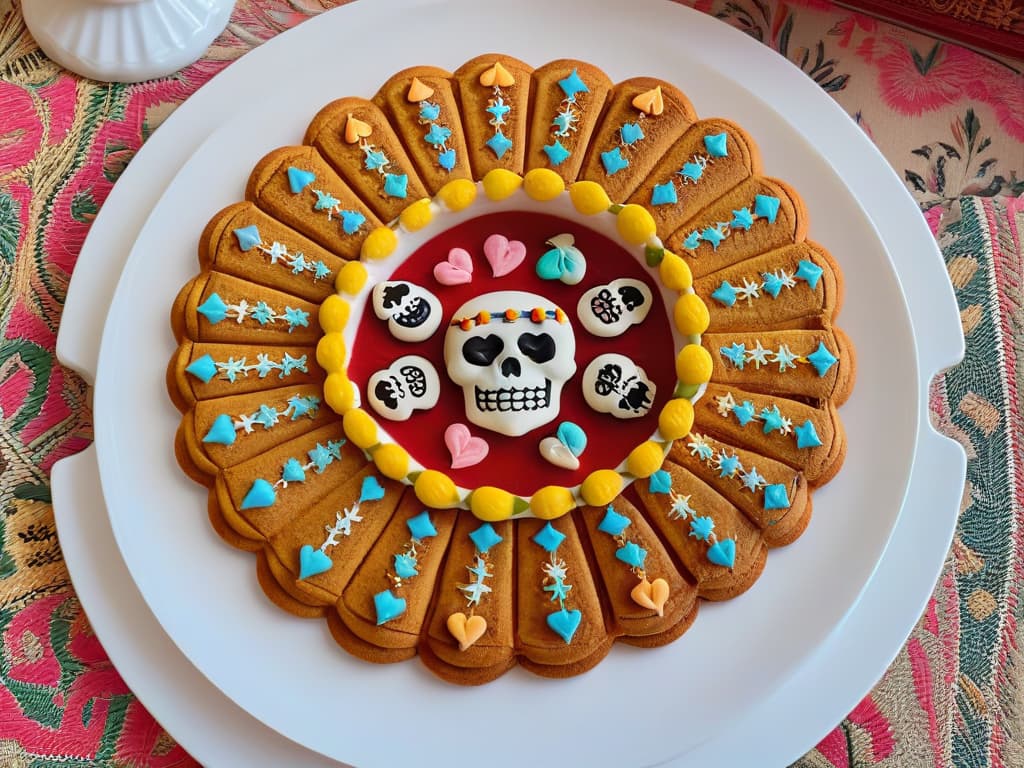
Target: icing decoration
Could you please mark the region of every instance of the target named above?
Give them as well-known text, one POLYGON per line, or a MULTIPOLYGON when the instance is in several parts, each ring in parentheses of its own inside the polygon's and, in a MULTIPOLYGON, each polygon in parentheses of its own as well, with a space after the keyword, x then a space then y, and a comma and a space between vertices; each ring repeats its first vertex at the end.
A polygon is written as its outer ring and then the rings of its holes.
POLYGON ((418 78, 414 76, 411 81, 406 95, 407 101, 414 103, 423 101, 429 99, 434 93, 434 89, 424 83, 418 78))
POLYGON ((377 625, 379 626, 403 614, 407 608, 407 604, 404 598, 396 597, 390 590, 386 590, 374 595, 374 605, 377 618, 377 625))
POLYGON ((208 353, 191 362, 185 369, 186 372, 204 383, 208 383, 216 374, 218 370, 218 365, 208 353))
POLYGON ((447 427, 444 434, 444 442, 452 457, 451 468, 458 469, 476 465, 485 459, 489 450, 489 445, 483 438, 472 436, 467 426, 460 423, 454 423, 447 427))
POLYGON ((753 212, 747 207, 732 212, 734 218, 729 222, 717 222, 702 229, 696 229, 687 235, 683 242, 683 248, 692 251, 696 251, 702 242, 711 243, 713 250, 734 231, 740 229, 749 231, 756 221, 763 219, 770 224, 775 223, 781 203, 777 197, 762 195, 756 195, 753 204, 753 212))
POLYGON ((742 427, 757 419, 763 423, 763 433, 768 434, 776 431, 783 435, 792 435, 796 440, 798 449, 818 447, 822 445, 812 422, 808 420, 801 426, 794 426, 791 419, 783 416, 777 405, 762 409, 758 414, 754 405, 748 399, 738 404, 730 391, 715 398, 719 415, 724 418, 735 417, 742 427))
POLYGON ((503 133, 503 127, 506 123, 506 116, 511 109, 511 105, 505 102, 505 94, 502 90, 503 87, 512 87, 515 83, 515 78, 498 61, 493 66, 482 73, 479 79, 480 84, 485 87, 493 88, 493 96, 488 100, 488 104, 485 110, 490 116, 488 122, 494 129, 494 133, 485 144, 495 155, 500 160, 514 143, 503 133))
POLYGON ((247 358, 243 357, 237 360, 231 355, 227 361, 216 361, 208 354, 196 359, 184 370, 204 383, 208 383, 218 373, 232 384, 240 377, 246 378, 249 372, 256 371, 259 378, 265 378, 271 371, 280 371, 278 378, 286 378, 295 370, 308 374, 306 354, 296 358, 284 352, 281 361, 273 361, 267 353, 257 353, 257 363, 247 365, 247 358))
POLYGON ((475 615, 468 617, 463 612, 457 612, 450 615, 446 621, 446 625, 450 633, 458 642, 460 651, 465 651, 475 643, 486 632, 487 623, 483 616, 475 615))
POLYGON ((310 545, 303 545, 300 549, 300 557, 299 580, 304 580, 310 577, 330 570, 333 566, 333 561, 321 550, 315 549, 310 545))
POLYGON ((644 114, 656 116, 662 114, 664 110, 664 101, 660 84, 653 89, 641 93, 634 97, 631 105, 644 114))
POLYGON ((558 416, 562 387, 576 371, 574 332, 563 311, 546 298, 532 293, 509 291, 483 294, 468 301, 456 311, 445 335, 444 356, 449 379, 463 389, 465 417, 473 424, 509 436, 518 436, 552 421, 558 416), (525 310, 509 309, 513 307, 533 307, 525 310))
POLYGON ((755 196, 754 207, 754 215, 760 217, 766 218, 770 224, 775 222, 780 205, 780 200, 776 197, 759 194, 755 196))
POLYGON ((437 165, 449 173, 455 166, 457 159, 455 149, 447 145, 453 131, 440 119, 441 108, 439 103, 429 101, 434 94, 434 89, 424 83, 417 78, 413 77, 406 95, 407 102, 418 104, 418 121, 420 125, 428 125, 429 129, 422 139, 437 152, 437 165))
POLYGON ((468 534, 475 546, 482 554, 486 554, 493 547, 500 543, 503 539, 494 529, 491 524, 485 522, 479 527, 468 534))
POLYGON ((578 458, 586 448, 587 438, 583 430, 575 423, 566 421, 559 425, 555 437, 545 437, 540 444, 540 454, 553 465, 574 471, 578 469, 580 464, 578 458))
POLYGON ((652 191, 651 204, 655 206, 677 203, 678 199, 676 189, 671 180, 662 184, 655 185, 652 191))
POLYGON ((735 541, 731 539, 727 539, 713 543, 708 551, 707 556, 712 563, 731 569, 735 561, 735 541))
POLYGON ((592 288, 582 295, 577 305, 577 316, 581 324, 587 331, 596 336, 606 338, 619 336, 634 325, 638 325, 644 321, 652 305, 652 293, 645 281, 629 278, 620 278, 609 283, 592 288))
POLYGON ((724 157, 728 155, 727 146, 728 133, 723 132, 722 133, 711 135, 706 135, 703 140, 707 152, 713 157, 724 157))
POLYGON ((573 587, 566 582, 567 568, 565 561, 557 556, 557 550, 565 538, 565 534, 556 531, 549 521, 533 538, 534 542, 549 554, 549 560, 541 565, 543 573, 542 590, 551 594, 550 602, 558 601, 560 609, 548 615, 546 619, 548 626, 569 645, 581 621, 582 615, 579 610, 568 610, 565 603, 573 587))
MULTIPOLYGON (((563 639, 567 644, 571 643, 573 637, 581 622, 582 614, 578 609, 569 610, 563 609, 547 616, 547 623, 551 629, 563 639)), ((555 572, 557 566, 551 568, 551 572, 555 572)))
POLYGON ((304 416, 315 419, 321 400, 314 396, 305 397, 294 394, 287 402, 283 409, 263 405, 253 414, 240 414, 236 422, 228 414, 221 414, 216 418, 207 434, 203 437, 202 442, 230 445, 235 442, 237 432, 251 434, 254 430, 254 425, 259 425, 268 430, 278 423, 281 418, 289 417, 292 422, 304 416))
POLYGON ((781 509, 789 508, 790 504, 785 486, 781 484, 773 484, 765 486, 765 493, 764 508, 768 510, 781 509))
POLYGON ((310 261, 306 259, 303 253, 299 252, 293 254, 289 253, 287 246, 274 240, 269 246, 263 241, 256 225, 251 225, 247 227, 235 229, 234 234, 242 251, 247 252, 255 248, 265 255, 269 256, 271 265, 279 265, 290 270, 292 274, 298 275, 307 272, 311 272, 314 282, 331 276, 332 272, 321 260, 310 261))
POLYGON ((620 536, 623 532, 631 523, 629 518, 616 512, 613 507, 608 506, 604 517, 598 526, 598 530, 614 537, 620 536))
POLYGON ((787 344, 782 344, 774 351, 763 347, 760 340, 756 340, 756 347, 747 350, 745 343, 735 342, 728 346, 719 348, 720 355, 738 369, 742 371, 747 363, 752 363, 758 371, 763 366, 767 367, 771 364, 778 363, 778 372, 783 373, 790 369, 795 370, 799 364, 811 365, 820 377, 825 376, 829 369, 838 362, 838 358, 820 341, 818 346, 813 352, 803 356, 793 353, 787 344))
POLYGON ((565 535, 558 531, 549 522, 533 537, 533 541, 544 549, 545 551, 553 554, 565 539, 565 535))
POLYGON ((572 152, 561 143, 560 139, 568 136, 577 130, 577 125, 582 113, 582 109, 577 98, 580 93, 589 93, 589 89, 578 73, 574 68, 570 75, 557 82, 564 95, 551 124, 552 143, 543 147, 551 165, 558 166, 571 156, 572 152))
POLYGON ((570 156, 570 151, 564 147, 558 139, 555 139, 552 144, 541 147, 547 156, 551 165, 558 166, 570 156))
POLYGON ((713 470, 718 471, 720 477, 733 479, 744 488, 754 494, 763 489, 764 494, 763 505, 765 509, 789 508, 789 502, 784 485, 769 485, 766 479, 757 472, 755 467, 746 469, 737 455, 730 456, 723 450, 715 451, 706 435, 690 433, 687 447, 692 455, 697 457, 700 461, 713 470))
POLYGON ((644 567, 647 555, 647 551, 626 536, 626 531, 632 523, 629 518, 608 505, 604 516, 597 530, 615 539, 617 546, 615 557, 630 567, 639 582, 630 592, 631 599, 640 606, 656 612, 659 616, 663 616, 663 610, 670 593, 669 583, 664 578, 657 578, 651 583, 644 567))
POLYGON ((407 606, 405 598, 396 597, 391 590, 401 590, 405 582, 418 575, 418 559, 428 546, 426 540, 438 534, 426 510, 406 521, 411 537, 404 550, 393 556, 393 573, 389 572, 386 575, 392 587, 374 596, 375 609, 377 614, 377 624, 381 625, 404 613, 407 606))
POLYGON ((610 414, 621 419, 642 417, 648 413, 653 404, 656 393, 656 385, 636 363, 626 356, 614 353, 598 355, 585 369, 582 380, 584 397, 588 405, 597 412, 610 414))
POLYGON ((727 133, 723 133, 713 136, 709 135, 704 137, 706 154, 693 154, 688 161, 665 182, 654 187, 651 198, 651 204, 655 206, 673 204, 678 203, 678 195, 676 185, 677 180, 681 187, 698 183, 708 166, 713 164, 716 157, 727 157, 726 142, 727 133))
POLYGON ((805 260, 798 261, 798 268, 794 276, 797 279, 802 279, 806 281, 812 290, 816 288, 818 281, 823 273, 822 268, 812 262, 805 260))
POLYGON ((498 234, 492 234, 484 241, 484 254, 495 278, 500 278, 512 272, 524 261, 526 254, 525 244, 517 240, 510 241, 505 236, 498 234))
MULTIPOLYGON (((328 220, 338 219, 345 235, 353 235, 358 232, 366 220, 364 215, 357 211, 342 209, 340 200, 327 192, 313 188, 314 197, 313 210, 326 212, 328 220)), ((299 194, 315 182, 316 178, 314 173, 289 166, 287 173, 290 189, 293 194, 299 194)))
POLYGON ((372 291, 372 301, 374 312, 379 319, 387 321, 389 330, 393 337, 400 341, 409 342, 420 342, 430 337, 440 327, 442 311, 441 304, 434 294, 419 285, 402 281, 385 281, 375 285, 372 291))
POLYGON ((806 420, 804 424, 793 428, 797 441, 797 447, 801 449, 818 447, 823 444, 816 432, 814 425, 810 420, 806 420))
POLYGON ((616 147, 611 150, 600 153, 601 161, 607 174, 612 175, 625 168, 629 165, 628 159, 622 156, 621 147, 616 147))
POLYGON ((725 280, 710 296, 726 307, 732 307, 737 300, 746 300, 748 304, 763 296, 769 296, 774 299, 779 296, 783 288, 792 289, 797 286, 797 280, 804 280, 812 290, 816 289, 818 281, 822 274, 822 269, 813 263, 802 260, 798 263, 798 271, 791 273, 783 268, 770 272, 761 273, 759 281, 743 277, 743 285, 738 287, 725 280), (763 290, 764 294, 759 293, 763 290))
POLYGON ((344 130, 344 139, 346 143, 353 144, 359 143, 360 139, 367 138, 372 134, 372 127, 365 122, 356 118, 350 113, 347 118, 344 130))
POLYGON ((494 575, 488 568, 490 562, 489 551, 503 540, 489 523, 484 523, 479 527, 468 534, 476 549, 472 564, 466 566, 471 578, 467 583, 457 584, 456 588, 462 592, 467 601, 468 617, 462 612, 454 613, 448 617, 447 624, 450 633, 459 643, 460 650, 464 651, 475 643, 486 631, 487 623, 483 617, 475 615, 475 611, 484 596, 492 592, 492 587, 485 581, 494 575))
POLYGON ((577 285, 583 278, 586 271, 586 260, 580 250, 574 247, 575 239, 572 234, 558 234, 545 242, 553 247, 541 256, 536 266, 536 272, 539 277, 545 280, 559 280, 567 285, 577 285))
POLYGON ((239 326, 249 317, 261 325, 283 321, 288 325, 289 334, 297 327, 309 327, 309 313, 303 310, 286 307, 282 313, 278 313, 263 301, 259 301, 252 305, 244 298, 233 304, 226 304, 217 293, 212 293, 205 302, 197 307, 198 313, 202 315, 212 324, 216 324, 226 319, 234 319, 239 326))
POLYGON ((631 123, 627 122, 620 127, 619 132, 621 143, 626 146, 632 145, 646 137, 639 123, 631 123))
POLYGON ((350 144, 357 144, 364 155, 364 170, 378 173, 385 196, 403 199, 407 196, 407 190, 408 178, 407 174, 393 173, 393 163, 381 149, 369 142, 368 138, 372 135, 372 126, 348 113, 344 130, 344 140, 350 144))
POLYGON ((430 361, 418 355, 406 355, 397 359, 386 368, 371 375, 366 385, 366 398, 371 407, 381 416, 397 421, 407 420, 415 410, 427 410, 436 406, 441 389, 438 373, 430 361))
POLYGON ((240 509, 246 509, 272 506, 276 500, 276 488, 286 489, 291 482, 304 482, 306 470, 314 469, 317 474, 322 474, 329 465, 342 458, 341 450, 346 440, 328 441, 326 446, 319 443, 307 453, 309 460, 305 465, 295 458, 288 459, 282 467, 281 478, 272 484, 261 478, 256 479, 243 500, 240 509))
POLYGON ((487 69, 480 75, 479 80, 480 84, 487 87, 495 86, 500 87, 511 86, 515 84, 515 80, 513 76, 501 63, 496 61, 491 68, 487 69))
POLYGON ((244 498, 240 506, 240 510, 269 507, 276 501, 276 494, 273 486, 267 481, 259 478, 256 479, 244 498))
POLYGON ((714 522, 711 517, 700 515, 689 503, 693 495, 681 495, 672 486, 670 474, 666 483, 662 477, 656 484, 652 476, 649 486, 651 494, 668 494, 670 505, 667 515, 670 519, 689 524, 689 536, 708 545, 707 558, 713 564, 732 569, 735 558, 735 541, 730 538, 720 540, 714 530, 714 522))
POLYGON ((464 249, 456 247, 450 250, 446 261, 440 262, 433 267, 433 274, 436 280, 443 285, 450 286, 465 284, 472 281, 473 265, 472 258, 468 252, 464 249))
POLYGON ((825 346, 823 342, 819 342, 818 348, 811 354, 807 356, 807 361, 811 363, 817 372, 819 377, 823 377, 827 372, 838 360, 825 346))
POLYGON ((659 493, 663 494, 668 493, 671 487, 671 476, 669 472, 665 470, 658 470, 649 477, 649 488, 651 493, 659 493))
POLYGON ((670 595, 670 588, 668 582, 660 577, 653 582, 649 582, 644 576, 630 592, 631 599, 640 606, 653 610, 660 616, 664 616, 664 607, 670 595))

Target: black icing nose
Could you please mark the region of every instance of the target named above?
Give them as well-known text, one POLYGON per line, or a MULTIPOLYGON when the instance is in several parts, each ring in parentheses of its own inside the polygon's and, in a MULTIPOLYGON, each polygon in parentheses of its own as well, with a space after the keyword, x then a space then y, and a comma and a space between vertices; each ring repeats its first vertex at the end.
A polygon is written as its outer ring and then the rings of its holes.
POLYGON ((505 377, 520 376, 521 374, 521 366, 519 360, 513 357, 509 357, 502 361, 501 366, 501 372, 505 377))

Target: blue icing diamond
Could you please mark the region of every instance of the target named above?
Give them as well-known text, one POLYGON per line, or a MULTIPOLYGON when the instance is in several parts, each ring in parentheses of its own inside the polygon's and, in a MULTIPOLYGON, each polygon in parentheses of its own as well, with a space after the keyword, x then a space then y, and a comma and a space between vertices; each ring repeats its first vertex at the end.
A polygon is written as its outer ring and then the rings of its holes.
POLYGON ((568 158, 571 154, 561 143, 557 138, 551 145, 544 145, 543 150, 548 157, 551 165, 558 166, 568 158))
POLYGON ((210 355, 206 354, 190 363, 185 369, 187 373, 197 378, 204 383, 208 383, 216 374, 216 363, 210 355))
POLYGON ((432 123, 430 129, 424 137, 425 141, 436 148, 438 148, 445 144, 451 135, 451 129, 432 123))
POLYGON ((825 346, 823 342, 819 342, 818 348, 811 354, 807 356, 807 360, 811 363, 817 372, 819 377, 823 377, 827 372, 838 360, 825 346))
POLYGON ((407 604, 405 599, 394 596, 388 589, 374 595, 374 605, 377 618, 377 626, 381 625, 403 614, 406 610, 407 604))
POLYGON ((699 245, 702 237, 698 231, 693 231, 683 240, 683 247, 690 250, 695 250, 699 245))
POLYGON ((416 567, 417 563, 416 559, 404 554, 399 554, 394 556, 394 570, 396 575, 400 578, 409 579, 415 576, 419 573, 416 567))
POLYGON ((675 186, 671 180, 662 184, 654 185, 651 196, 651 205, 657 205, 674 204, 678 202, 677 192, 675 186))
POLYGON ((576 69, 573 69, 572 73, 563 80, 557 82, 569 100, 574 100, 577 93, 586 93, 590 90, 579 76, 576 69))
POLYGON ((225 303, 217 293, 212 293, 203 304, 197 307, 197 311, 206 317, 211 324, 215 324, 223 320, 226 316, 227 307, 225 303))
POLYGON ((533 537, 533 541, 543 548, 546 552, 554 552, 559 546, 565 538, 565 534, 559 532, 549 522, 533 537))
POLYGON ((766 408, 761 411, 760 417, 763 423, 763 434, 769 434, 774 431, 783 429, 783 418, 778 406, 774 405, 771 409, 766 408))
POLYGON ((699 163, 691 162, 686 162, 678 173, 691 181, 697 181, 702 177, 703 169, 699 163))
POLYGON ((658 470, 649 478, 649 492, 653 494, 666 494, 670 491, 672 482, 670 473, 665 470, 658 470))
POLYGON ((794 431, 797 438, 797 445, 798 449, 811 448, 821 446, 822 443, 816 432, 814 425, 809 419, 803 425, 794 427, 794 431))
POLYGON ((727 281, 723 281, 721 285, 713 292, 711 293, 711 297, 727 307, 733 306, 736 300, 737 293, 734 287, 727 281))
POLYGON ((385 490, 375 476, 365 476, 362 482, 360 495, 358 501, 361 504, 368 501, 377 501, 384 497, 385 490))
POLYGON ((728 347, 721 347, 719 351, 721 355, 732 362, 738 369, 742 370, 746 361, 746 351, 745 344, 741 343, 734 343, 728 347))
POLYGON ((248 251, 254 247, 262 244, 262 239, 256 225, 251 225, 246 227, 235 229, 233 233, 236 237, 240 248, 243 252, 248 251))
POLYGON ((605 170, 608 175, 613 175, 620 170, 629 166, 629 160, 621 156, 621 148, 615 147, 614 149, 601 153, 600 157, 605 170))
POLYGON ((606 510, 606 514, 599 525, 597 529, 612 536, 619 536, 631 523, 629 518, 616 512, 613 507, 609 505, 606 510))
POLYGON ((440 105, 424 101, 420 103, 420 107, 419 118, 426 121, 432 121, 437 119, 440 114, 440 105))
POLYGON ((709 154, 714 157, 724 157, 728 155, 727 146, 727 140, 728 134, 724 132, 723 133, 712 135, 706 135, 704 138, 704 144, 709 154))
POLYGON ((823 273, 822 268, 812 262, 805 260, 798 261, 798 269, 794 275, 795 278, 805 280, 811 289, 815 289, 819 280, 823 273))
POLYGON ((738 210, 732 210, 733 218, 729 226, 733 229, 738 229, 749 230, 753 224, 754 219, 752 214, 747 206, 738 210))
POLYGON ((747 400, 740 404, 733 406, 732 411, 741 426, 745 426, 755 418, 755 407, 751 401, 747 400))
POLYGON ((505 153, 512 147, 512 141, 501 133, 497 133, 489 139, 486 144, 494 153, 498 159, 502 158, 505 153))
POLYGON ((755 196, 754 210, 754 214, 759 217, 767 218, 770 224, 775 222, 780 205, 780 200, 776 197, 759 194, 755 196))
POLYGON ((424 510, 419 514, 411 518, 407 522, 407 526, 413 539, 420 540, 436 536, 437 532, 430 518, 428 511, 424 510))
POLYGON ((299 194, 308 186, 315 181, 316 177, 314 173, 293 167, 287 168, 287 176, 290 189, 293 194, 299 194))
POLYGON ((709 548, 707 555, 709 561, 717 565, 728 568, 732 568, 734 564, 736 550, 735 541, 731 539, 725 539, 717 542, 709 548))
POLYGON ((238 509, 243 510, 268 507, 274 504, 276 498, 276 494, 272 485, 264 479, 257 478, 247 493, 238 509))
POLYGON ((779 275, 772 273, 764 273, 762 287, 767 294, 776 299, 785 283, 779 275))
POLYGON ((626 123, 621 126, 620 131, 620 136, 622 143, 628 146, 642 140, 645 136, 639 123, 626 123))
POLYGON ((704 516, 696 516, 691 520, 690 527, 690 536, 703 541, 708 541, 714 529, 714 523, 712 518, 704 516))
POLYGON ((501 542, 503 539, 494 529, 490 523, 483 523, 480 527, 469 533, 469 537, 473 542, 476 548, 482 553, 486 553, 494 546, 501 542))
POLYGON ((731 477, 736 473, 739 468, 739 460, 738 456, 728 456, 724 454, 719 454, 719 461, 720 477, 731 477))
POLYGON ((547 623, 551 629, 563 639, 567 645, 570 643, 575 632, 579 626, 582 616, 580 610, 567 610, 563 609, 547 616, 547 623))
POLYGON ((725 239, 725 235, 716 227, 709 227, 700 233, 700 237, 704 240, 711 243, 714 250, 717 250, 718 245, 725 239))
POLYGON ((783 509, 789 508, 790 504, 785 486, 781 484, 772 484, 764 487, 764 509, 768 510, 783 509))
POLYGON ((350 235, 355 234, 366 221, 365 216, 356 211, 342 210, 340 213, 342 221, 342 228, 346 235, 350 235))
POLYGON ((318 549, 314 549, 311 545, 303 545, 300 550, 300 559, 299 580, 303 580, 312 576, 325 572, 330 569, 333 565, 331 558, 322 551, 318 549))
POLYGON ((384 191, 388 196, 404 199, 407 195, 408 178, 406 174, 392 174, 386 173, 384 176, 384 191))
POLYGON ((633 542, 628 542, 617 550, 615 554, 616 558, 635 568, 643 568, 644 563, 647 555, 647 551, 633 542))
POLYGON ((379 150, 369 150, 366 152, 365 163, 365 168, 368 170, 378 170, 389 164, 389 160, 383 152, 379 150))
POLYGON ((225 414, 221 414, 214 421, 207 433, 201 440, 205 443, 212 443, 224 445, 232 445, 235 441, 237 433, 233 421, 229 415, 225 414))
POLYGON ((456 152, 454 148, 450 148, 438 154, 438 164, 445 170, 450 171, 453 169, 456 163, 456 152))
POLYGON ((282 479, 287 482, 303 482, 305 479, 305 470, 299 461, 294 458, 290 458, 284 465, 282 472, 282 479))

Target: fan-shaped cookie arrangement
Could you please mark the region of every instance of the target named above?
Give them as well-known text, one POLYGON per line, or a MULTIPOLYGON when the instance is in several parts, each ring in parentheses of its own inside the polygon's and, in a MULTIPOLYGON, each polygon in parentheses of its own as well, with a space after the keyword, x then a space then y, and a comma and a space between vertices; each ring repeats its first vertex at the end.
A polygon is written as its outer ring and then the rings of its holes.
POLYGON ((186 474, 209 488, 208 517, 230 545, 255 552, 259 583, 272 601, 297 616, 324 617, 336 642, 360 658, 380 663, 419 657, 441 678, 469 685, 493 680, 517 663, 545 677, 573 676, 599 663, 615 640, 644 647, 673 641, 694 622, 702 600, 726 600, 749 588, 765 566, 768 549, 794 542, 810 521, 812 489, 833 478, 845 456, 845 435, 836 410, 851 392, 854 368, 853 347, 833 322, 842 300, 842 276, 825 248, 807 239, 807 213, 794 189, 762 174, 757 147, 741 127, 721 118, 699 119, 683 91, 657 78, 635 78, 616 84, 586 61, 558 60, 536 69, 507 55, 485 55, 453 72, 421 66, 393 75, 370 100, 355 95, 329 103, 313 118, 302 144, 276 150, 257 162, 240 201, 215 214, 199 239, 200 274, 182 288, 171 315, 179 346, 168 368, 168 391, 183 414, 175 451, 186 474))

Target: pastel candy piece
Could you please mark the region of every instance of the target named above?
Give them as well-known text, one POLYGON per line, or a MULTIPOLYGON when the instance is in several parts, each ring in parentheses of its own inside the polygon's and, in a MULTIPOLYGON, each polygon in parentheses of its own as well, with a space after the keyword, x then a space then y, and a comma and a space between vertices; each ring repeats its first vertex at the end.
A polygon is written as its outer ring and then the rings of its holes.
POLYGON ((350 114, 345 121, 344 138, 346 143, 353 144, 359 143, 360 139, 370 137, 373 132, 372 126, 350 114))
POLYGON ((546 460, 555 466, 574 471, 578 469, 580 465, 578 458, 570 449, 556 437, 547 437, 542 439, 539 446, 541 456, 546 460))
POLYGON ((575 285, 581 282, 586 272, 586 258, 579 249, 574 246, 574 237, 570 234, 561 234, 549 239, 547 243, 553 247, 544 253, 538 261, 536 269, 537 275, 545 280, 558 280, 567 285, 575 285))
POLYGON ((489 452, 489 446, 483 438, 472 436, 468 427, 460 423, 455 423, 446 428, 444 435, 444 441, 452 457, 451 468, 458 469, 473 466, 484 460, 489 452))
POLYGON ((487 621, 483 616, 477 615, 467 617, 462 611, 450 615, 446 623, 448 630, 458 643, 460 651, 464 651, 471 647, 483 636, 487 629, 487 621))
POLYGON ((472 281, 473 266, 472 257, 465 249, 456 247, 450 250, 446 261, 437 263, 432 270, 436 280, 443 285, 450 286, 468 283, 472 281))
POLYGON ((517 240, 511 240, 500 234, 492 234, 484 241, 484 254, 495 278, 500 278, 514 271, 523 261, 526 255, 525 244, 517 240))
POLYGON ((565 421, 559 424, 556 434, 557 439, 576 457, 581 456, 587 445, 587 436, 583 429, 573 422, 565 421))
POLYGON ((631 102, 632 106, 647 115, 656 116, 660 115, 664 112, 665 106, 661 85, 654 86, 654 88, 639 94, 633 98, 631 102))
POLYGON ((570 643, 578 628, 582 619, 582 612, 576 609, 572 610, 563 609, 548 615, 546 620, 549 627, 564 640, 566 644, 570 643))
POLYGON ((414 76, 411 81, 406 96, 406 100, 413 103, 417 103, 431 98, 434 94, 434 89, 422 81, 418 78, 414 76))
POLYGON ((640 606, 654 610, 659 617, 664 615, 664 607, 670 595, 670 588, 668 583, 665 579, 657 578, 651 583, 645 576, 630 592, 631 599, 640 606))
POLYGON ((305 545, 300 549, 299 558, 300 562, 299 573, 299 579, 304 580, 308 578, 325 572, 331 569, 333 565, 332 559, 322 551, 318 549, 314 549, 311 545, 305 545))

